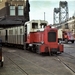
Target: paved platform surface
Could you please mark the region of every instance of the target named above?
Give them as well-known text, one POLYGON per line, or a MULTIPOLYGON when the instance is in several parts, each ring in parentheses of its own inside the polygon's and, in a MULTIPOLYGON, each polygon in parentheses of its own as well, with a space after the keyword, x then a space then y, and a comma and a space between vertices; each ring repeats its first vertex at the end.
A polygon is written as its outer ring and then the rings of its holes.
MULTIPOLYGON (((66 45, 65 46, 65 52, 60 55, 56 56, 57 55, 52 56, 46 55, 45 56, 39 55, 38 54, 27 51, 22 50, 18 49, 7 48, 3 48, 4 64, 4 66, 2 67, 0 67, 0 75, 75 75, 75 57, 71 55, 71 52, 68 51, 71 51, 67 49, 69 49, 68 47, 70 46, 66 45), (68 54, 70 53, 70 55, 68 54)), ((73 53, 75 52, 73 48, 72 48, 74 52, 73 53)))

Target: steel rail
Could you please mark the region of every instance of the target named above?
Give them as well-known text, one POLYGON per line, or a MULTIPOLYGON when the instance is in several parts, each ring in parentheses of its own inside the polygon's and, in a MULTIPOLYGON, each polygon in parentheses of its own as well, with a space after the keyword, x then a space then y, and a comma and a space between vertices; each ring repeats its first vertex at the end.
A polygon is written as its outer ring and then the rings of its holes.
POLYGON ((9 57, 6 55, 7 58, 11 61, 22 71, 26 74, 29 75, 25 70, 16 63, 9 57))

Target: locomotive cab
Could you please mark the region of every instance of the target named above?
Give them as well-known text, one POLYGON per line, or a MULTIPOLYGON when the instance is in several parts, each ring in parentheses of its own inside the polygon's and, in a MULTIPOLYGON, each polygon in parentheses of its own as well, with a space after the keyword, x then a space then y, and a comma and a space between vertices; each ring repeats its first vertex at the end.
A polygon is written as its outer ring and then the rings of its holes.
POLYGON ((45 28, 46 25, 47 27, 48 22, 43 20, 31 20, 33 21, 29 21, 25 23, 25 26, 27 30, 27 34, 29 34, 29 32, 35 32, 39 30, 41 30, 45 28))
POLYGON ((34 20, 26 22, 24 26, 25 28, 25 42, 30 43, 30 33, 32 32, 33 33, 41 31, 44 31, 45 26, 49 23, 48 22, 43 20, 34 20))

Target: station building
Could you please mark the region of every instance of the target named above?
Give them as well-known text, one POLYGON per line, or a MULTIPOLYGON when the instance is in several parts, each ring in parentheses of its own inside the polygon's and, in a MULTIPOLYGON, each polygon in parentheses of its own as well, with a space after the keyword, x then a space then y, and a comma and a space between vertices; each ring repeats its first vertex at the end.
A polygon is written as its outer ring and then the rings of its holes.
POLYGON ((16 25, 23 25, 27 20, 28 22, 30 18, 29 17, 30 7, 29 0, 0 0, 0 28, 4 28, 16 25))

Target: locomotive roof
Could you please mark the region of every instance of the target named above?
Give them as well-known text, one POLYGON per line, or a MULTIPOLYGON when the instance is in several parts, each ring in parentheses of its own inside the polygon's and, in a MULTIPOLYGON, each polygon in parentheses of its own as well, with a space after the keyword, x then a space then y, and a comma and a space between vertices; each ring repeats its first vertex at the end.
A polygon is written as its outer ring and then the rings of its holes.
POLYGON ((33 20, 25 22, 25 24, 29 23, 33 23, 34 21, 34 23, 38 22, 45 23, 49 23, 47 21, 43 20, 33 20))

